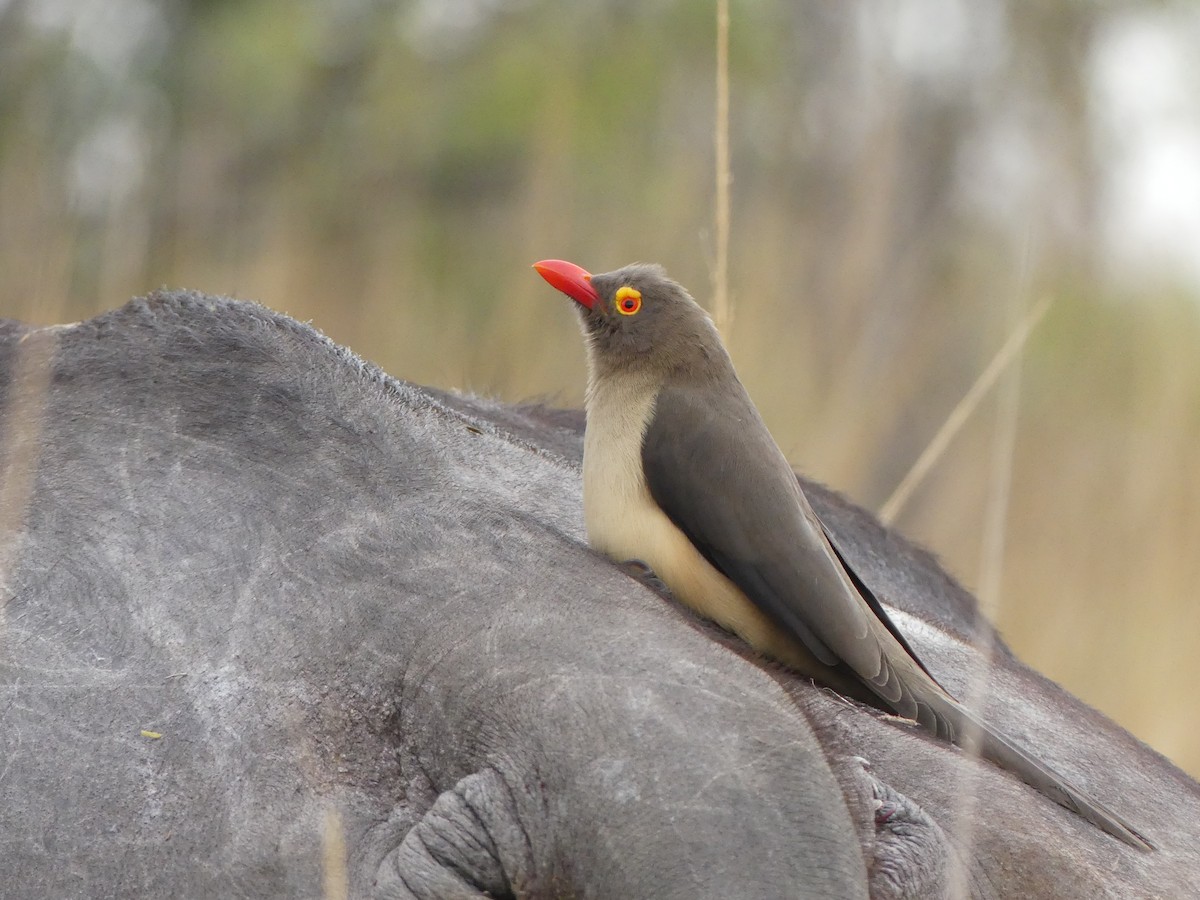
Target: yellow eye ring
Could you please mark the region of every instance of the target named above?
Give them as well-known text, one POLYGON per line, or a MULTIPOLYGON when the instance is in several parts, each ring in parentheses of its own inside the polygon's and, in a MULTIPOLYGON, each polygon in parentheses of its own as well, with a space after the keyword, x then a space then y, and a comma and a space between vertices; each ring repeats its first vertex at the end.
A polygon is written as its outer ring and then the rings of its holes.
POLYGON ((637 289, 627 286, 622 286, 616 293, 614 300, 614 305, 618 313, 628 316, 634 315, 640 311, 642 304, 641 293, 637 289))

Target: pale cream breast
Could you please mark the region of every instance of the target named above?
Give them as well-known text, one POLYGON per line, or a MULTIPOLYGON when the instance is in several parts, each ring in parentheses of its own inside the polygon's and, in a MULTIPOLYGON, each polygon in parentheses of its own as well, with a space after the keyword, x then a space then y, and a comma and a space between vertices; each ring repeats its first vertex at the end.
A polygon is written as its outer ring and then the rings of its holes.
POLYGON ((641 457, 642 440, 653 413, 660 384, 650 376, 628 375, 589 383, 583 467, 585 522, 590 546, 618 561, 640 560, 650 567, 680 601, 735 633, 761 651, 810 672, 813 662, 809 654, 779 631, 733 583, 714 568, 654 502, 646 485, 641 457))

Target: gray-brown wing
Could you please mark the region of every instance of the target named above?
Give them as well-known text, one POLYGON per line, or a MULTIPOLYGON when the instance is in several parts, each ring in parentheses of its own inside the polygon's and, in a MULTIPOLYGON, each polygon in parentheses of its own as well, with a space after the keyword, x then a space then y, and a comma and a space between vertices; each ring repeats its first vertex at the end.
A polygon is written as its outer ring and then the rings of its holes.
POLYGON ((905 653, 855 590, 788 465, 739 382, 706 385, 703 389, 668 384, 660 393, 643 443, 642 458, 650 495, 700 552, 778 625, 798 639, 818 659, 827 665, 846 664, 876 693, 902 715, 920 719, 941 732, 912 690, 915 672, 921 681, 928 679, 914 659, 905 653))

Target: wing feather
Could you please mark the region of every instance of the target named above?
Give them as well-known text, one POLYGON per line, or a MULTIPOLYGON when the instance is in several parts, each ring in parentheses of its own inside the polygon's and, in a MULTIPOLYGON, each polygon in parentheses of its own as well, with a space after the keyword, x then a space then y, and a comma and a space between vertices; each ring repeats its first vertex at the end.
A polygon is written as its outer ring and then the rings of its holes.
POLYGON ((871 622, 872 614, 853 588, 788 465, 739 382, 735 380, 694 388, 669 384, 660 391, 643 443, 642 456, 647 486, 653 499, 710 563, 734 582, 754 603, 826 665, 847 664, 891 701, 900 695, 871 622))

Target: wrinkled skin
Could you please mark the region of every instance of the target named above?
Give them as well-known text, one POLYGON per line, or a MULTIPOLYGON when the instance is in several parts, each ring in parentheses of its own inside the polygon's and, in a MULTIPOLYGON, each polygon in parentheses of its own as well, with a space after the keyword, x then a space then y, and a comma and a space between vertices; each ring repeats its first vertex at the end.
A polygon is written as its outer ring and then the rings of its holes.
MULTIPOLYGON (((0 325, 3 490, 0 501, 0 896, 13 897, 339 896, 438 897, 941 897, 1185 897, 1200 883, 1200 787, 1155 753, 996 647, 988 715, 1003 729, 1144 830, 1160 850, 1140 854, 1080 820, 998 769, 769 665, 584 545, 580 504, 581 416, 442 394, 393 381, 299 324, 255 306, 190 294, 161 294, 77 326, 32 331, 0 325)), ((980 657, 967 638, 980 630, 971 599, 929 558, 832 493, 805 482, 814 505, 936 676, 959 697, 980 657)))

